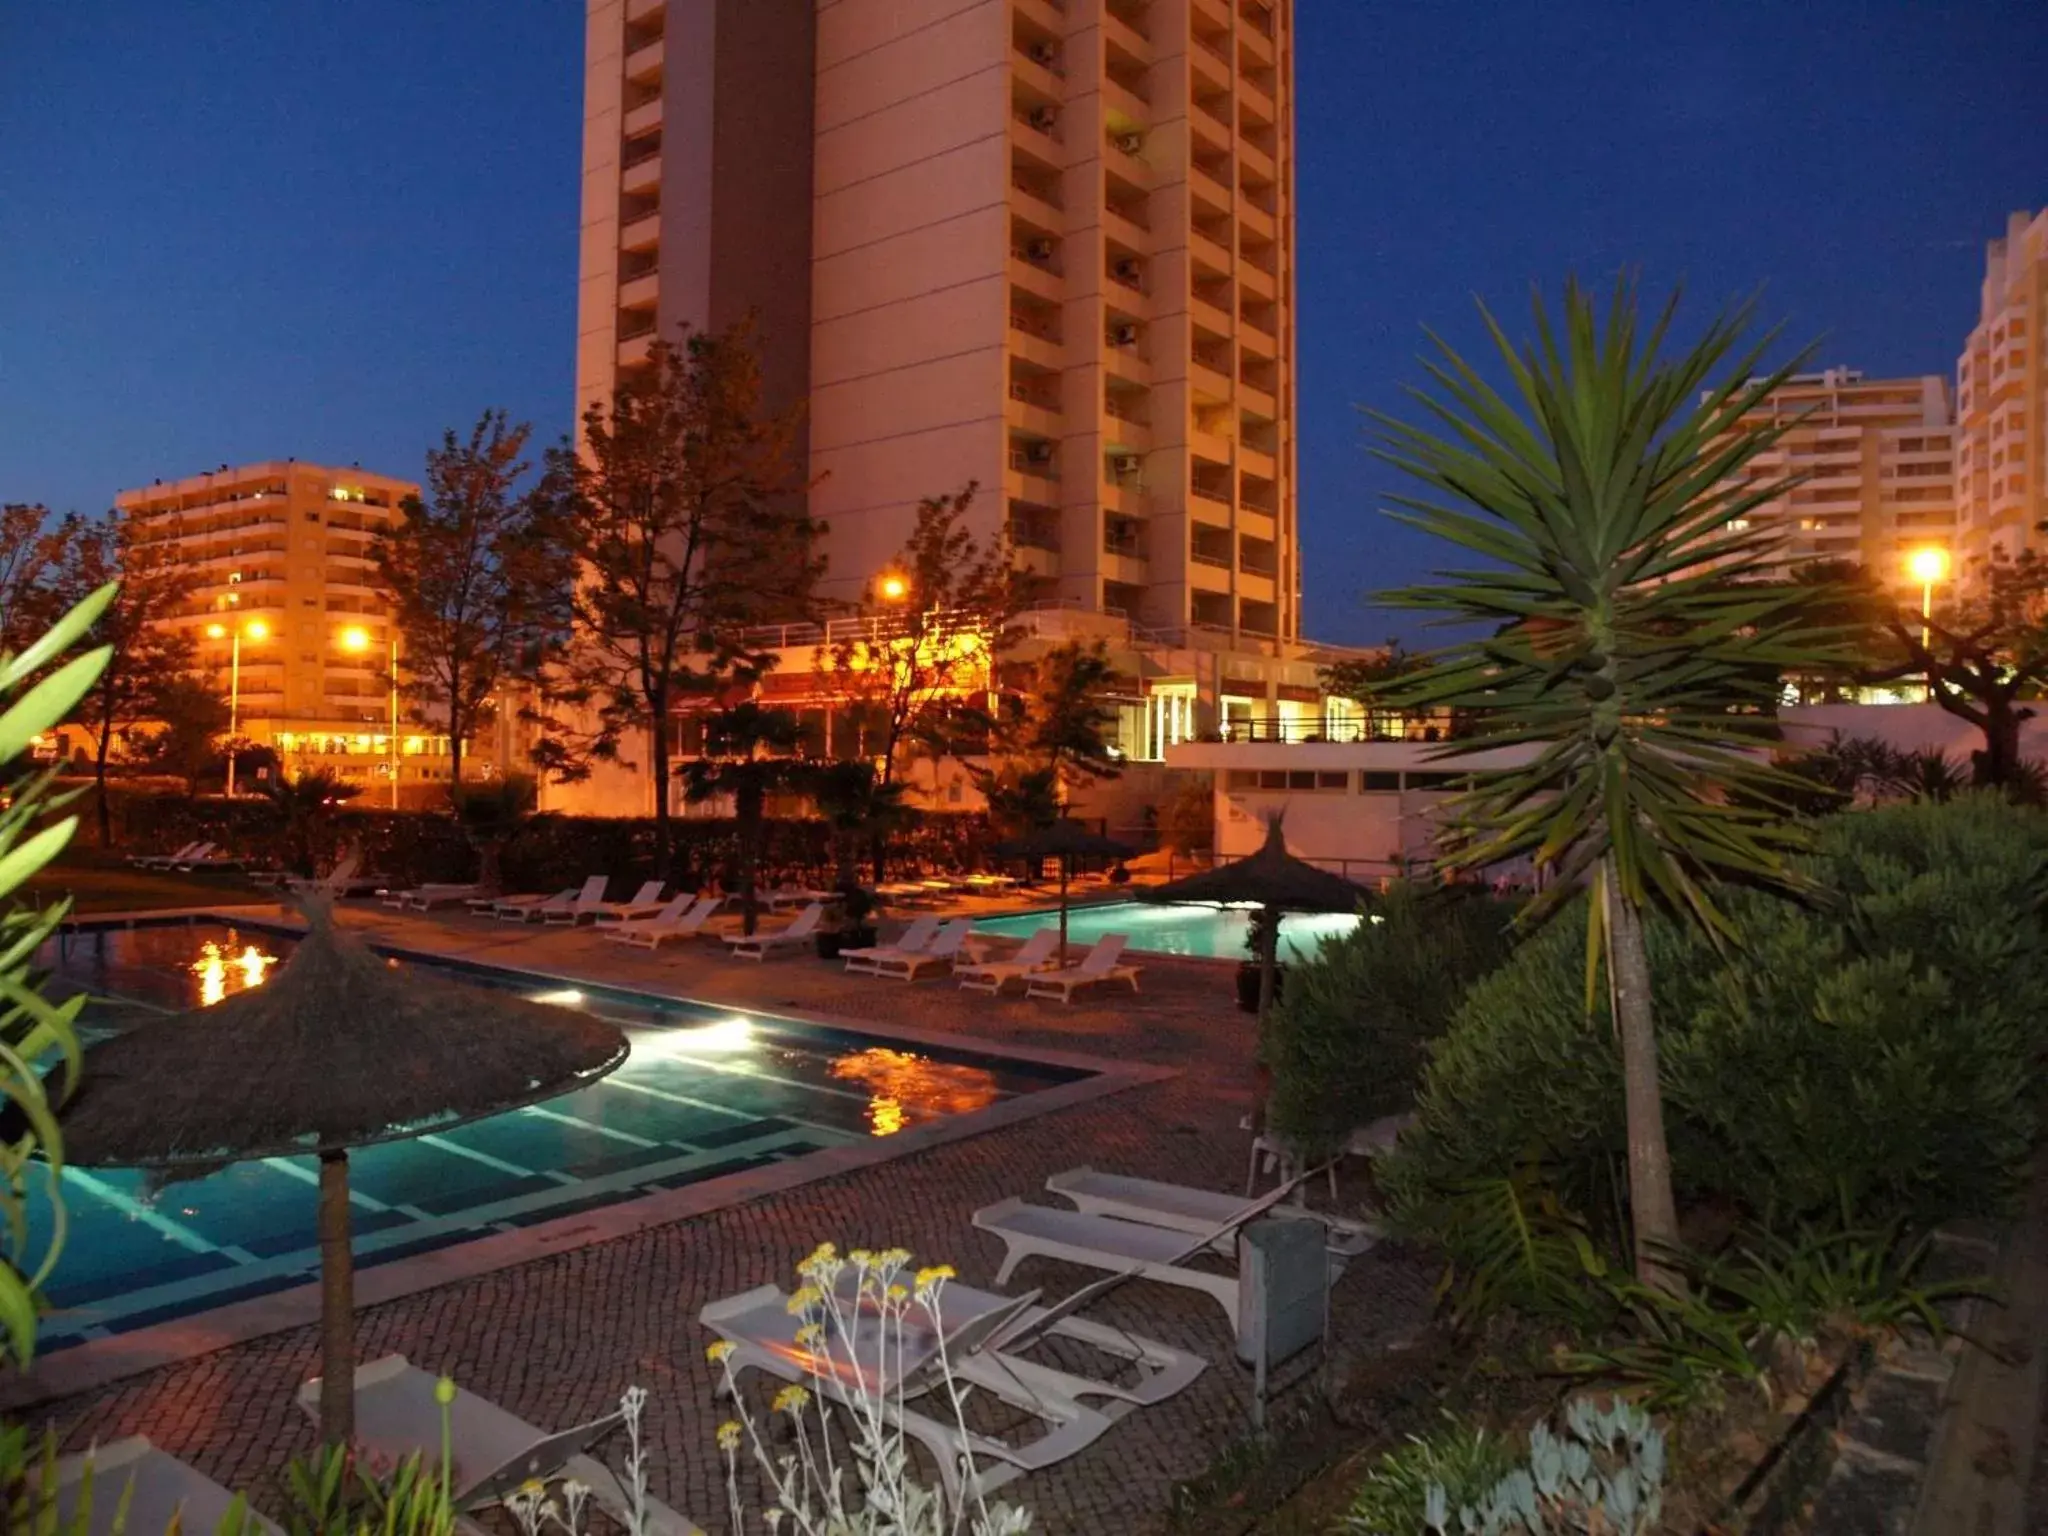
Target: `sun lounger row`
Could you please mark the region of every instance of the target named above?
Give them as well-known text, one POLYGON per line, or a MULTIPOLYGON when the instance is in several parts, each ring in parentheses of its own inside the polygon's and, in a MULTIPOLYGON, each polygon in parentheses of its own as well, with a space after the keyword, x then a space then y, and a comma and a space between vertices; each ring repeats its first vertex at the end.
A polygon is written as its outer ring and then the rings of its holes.
POLYGON ((1008 959, 991 961, 963 953, 974 920, 966 917, 942 923, 935 917, 919 917, 893 945, 841 951, 847 972, 914 981, 929 973, 950 971, 963 989, 999 994, 1015 986, 1029 997, 1055 997, 1068 1003, 1083 987, 1114 982, 1137 990, 1140 968, 1120 963, 1127 935, 1104 935, 1076 964, 1060 968, 1055 957, 1060 935, 1056 929, 1037 929, 1008 959))

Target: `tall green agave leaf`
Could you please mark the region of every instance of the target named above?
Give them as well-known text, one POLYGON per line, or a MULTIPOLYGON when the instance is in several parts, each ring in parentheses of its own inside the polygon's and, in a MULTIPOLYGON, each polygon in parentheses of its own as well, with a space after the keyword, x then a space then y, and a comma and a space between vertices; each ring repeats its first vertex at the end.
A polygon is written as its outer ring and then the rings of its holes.
MULTIPOLYGON (((1815 622, 1812 590, 1767 580, 1778 542, 1746 517, 1792 482, 1748 478, 1745 467, 1794 423, 1738 431, 1738 420, 1800 365, 1763 370, 1777 332, 1749 341, 1752 305, 1720 316, 1688 350, 1669 350, 1676 298, 1643 330, 1632 284, 1621 281, 1602 315, 1585 289, 1571 283, 1555 321, 1537 297, 1534 340, 1516 343, 1481 306, 1508 387, 1503 394, 1439 338, 1426 367, 1432 387, 1413 391, 1430 427, 1375 413, 1377 456, 1414 477, 1423 491, 1394 498, 1391 515, 1478 557, 1479 563, 1385 595, 1391 603, 1489 627, 1484 637, 1440 651, 1396 690, 1397 706, 1466 710, 1473 728, 1439 750, 1447 758, 1518 743, 1539 748, 1526 767, 1481 770, 1451 809, 1445 863, 1463 869, 1526 856, 1556 878, 1528 915, 1536 921, 1554 910, 1599 862, 1610 857, 1625 901, 1668 906, 1723 936, 1730 931, 1709 891, 1716 879, 1791 883, 1784 859, 1801 835, 1777 810, 1790 781, 1766 760, 1780 673, 1826 662, 1841 639, 1815 622)), ((1589 963, 1600 942, 1600 903, 1594 903, 1589 963)))
MULTIPOLYGON (((59 1188, 63 1153, 55 1106, 75 1085, 81 1062, 75 1027, 83 996, 56 1005, 44 996, 34 956, 69 914, 69 900, 40 908, 18 901, 20 887, 62 852, 76 831, 76 818, 49 819, 70 796, 56 794, 54 769, 16 783, 0 815, 0 957, 0 1098, 13 1108, 20 1132, 0 1145, 0 1356, 25 1369, 34 1356, 39 1290, 62 1251, 67 1225, 59 1188), (54 1219, 40 1253, 34 1252, 27 1218, 32 1179, 45 1180, 54 1219)), ((85 638, 118 590, 110 584, 93 593, 20 654, 0 659, 0 769, 18 760, 33 739, 61 722, 94 685, 109 660, 107 647, 91 650, 44 672, 85 638)))

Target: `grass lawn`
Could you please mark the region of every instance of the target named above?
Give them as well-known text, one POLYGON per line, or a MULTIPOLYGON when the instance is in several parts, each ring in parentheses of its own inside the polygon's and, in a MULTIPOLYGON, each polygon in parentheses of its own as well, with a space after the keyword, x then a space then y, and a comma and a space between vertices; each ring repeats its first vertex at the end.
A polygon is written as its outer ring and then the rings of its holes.
POLYGON ((69 895, 74 899, 74 911, 81 914, 156 910, 209 905, 218 902, 242 903, 265 898, 266 893, 234 874, 191 875, 137 870, 127 866, 124 853, 74 848, 31 880, 25 888, 26 898, 46 905, 69 895))

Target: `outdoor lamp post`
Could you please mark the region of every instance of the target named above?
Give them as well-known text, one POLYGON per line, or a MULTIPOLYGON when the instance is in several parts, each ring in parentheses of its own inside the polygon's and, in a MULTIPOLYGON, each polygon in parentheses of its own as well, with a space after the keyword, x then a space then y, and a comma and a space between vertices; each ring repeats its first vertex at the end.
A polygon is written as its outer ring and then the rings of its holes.
MULTIPOLYGON (((389 724, 387 737, 390 775, 389 808, 396 810, 399 804, 399 719, 397 674, 398 654, 398 639, 395 627, 390 630, 388 653, 389 724)), ((341 632, 339 639, 343 650, 362 655, 371 649, 373 640, 369 631, 361 626, 351 626, 341 632)))
POLYGON ((1911 552, 1907 560, 1907 570, 1912 579, 1921 584, 1922 647, 1927 648, 1930 643, 1932 593, 1935 584, 1946 578, 1949 568, 1949 557, 1946 550, 1938 546, 1925 546, 1911 552))
POLYGON ((261 619, 251 619, 231 626, 216 622, 207 626, 206 635, 212 640, 231 639, 231 661, 229 747, 225 791, 228 798, 235 795, 237 755, 232 744, 239 732, 239 655, 243 637, 259 643, 268 637, 269 628, 261 619))

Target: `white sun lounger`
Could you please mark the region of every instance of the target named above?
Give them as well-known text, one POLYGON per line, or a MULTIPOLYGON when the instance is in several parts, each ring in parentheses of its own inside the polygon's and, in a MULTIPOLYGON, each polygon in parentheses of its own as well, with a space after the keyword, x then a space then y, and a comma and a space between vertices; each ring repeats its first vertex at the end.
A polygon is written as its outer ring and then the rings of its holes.
POLYGON ((131 855, 127 861, 131 867, 146 869, 167 869, 182 861, 205 857, 216 846, 212 842, 195 840, 170 853, 131 855))
POLYGON ((383 905, 396 909, 431 910, 438 906, 446 906, 465 902, 479 894, 481 887, 473 883, 428 883, 417 887, 387 891, 382 894, 381 901, 383 905))
POLYGON ((1128 938, 1120 933, 1102 936, 1078 964, 1055 972, 1036 972, 1024 978, 1027 997, 1055 997, 1065 1003, 1071 1003, 1076 989, 1097 984, 1118 981, 1127 983, 1135 994, 1138 989, 1139 968, 1118 963, 1128 938))
MULTIPOLYGON (((594 907, 595 921, 600 925, 630 921, 658 915, 667 908, 668 903, 664 896, 665 882, 655 879, 645 881, 631 899, 619 902, 601 901, 594 907)), ((679 899, 687 903, 690 894, 684 893, 679 899)))
POLYGON ((572 887, 550 894, 538 894, 503 897, 488 902, 486 909, 492 917, 507 921, 529 922, 549 904, 565 906, 573 902, 579 893, 577 888, 572 887))
POLYGON ((602 875, 595 875, 587 878, 582 887, 568 903, 545 903, 539 910, 544 923, 577 925, 586 917, 593 918, 604 907, 608 878, 602 875))
POLYGON ((780 1379, 814 1387, 855 1412, 873 1411, 859 1400, 878 1405, 886 1419, 928 1448, 948 1488, 958 1494, 985 1494, 1021 1474, 1059 1463, 1089 1446, 1136 1403, 1123 1399, 1097 1410, 1045 1385, 1050 1369, 1033 1384, 1039 1368, 1026 1361, 1024 1371, 1003 1371, 1001 1359, 987 1353, 990 1340, 1017 1332, 1021 1319, 1036 1305, 1037 1292, 1018 1298, 990 1297, 998 1305, 967 1316, 963 1305, 941 1313, 945 1366, 964 1390, 979 1387, 1048 1423, 1045 1435, 1019 1446, 961 1428, 940 1389, 936 1401, 910 1406, 943 1385, 938 1338, 914 1307, 900 1348, 880 1348, 879 1329, 863 1329, 850 1345, 843 1339, 821 1355, 797 1343, 794 1335, 805 1319, 790 1314, 787 1295, 771 1284, 704 1306, 698 1320, 735 1347, 731 1370, 760 1369, 780 1379), (973 1455, 978 1470, 972 1489, 962 1489, 962 1449, 973 1455), (864 1392, 857 1383, 871 1377, 864 1392))
POLYGON ((962 989, 1001 994, 1012 982, 1022 983, 1031 975, 1054 963, 1054 955, 1059 939, 1057 927, 1035 930, 1017 951, 1006 960, 975 963, 955 963, 954 972, 962 989))
MULTIPOLYGON (((1245 1202, 1234 1195, 1159 1181, 1101 1172, 1083 1165, 1049 1176, 1045 1188, 1073 1203, 1078 1211, 1195 1235, 1214 1232, 1232 1221, 1245 1202)), ((1310 1210, 1303 1205, 1281 1203, 1270 1208, 1271 1216, 1316 1220, 1328 1227, 1330 1251, 1349 1257, 1365 1252, 1379 1240, 1381 1230, 1369 1223, 1310 1210)))
MULTIPOLYGON (((623 1413, 616 1411, 569 1430, 548 1434, 472 1392, 459 1389, 449 1411, 449 1445, 457 1479, 451 1494, 458 1509, 472 1510, 501 1502, 529 1479, 572 1478, 589 1486, 594 1503, 623 1525, 629 1493, 607 1464, 588 1453, 601 1441, 623 1427, 623 1413)), ((435 1398, 436 1376, 411 1365, 403 1356, 389 1355, 358 1367, 354 1374, 355 1444, 375 1456, 397 1460, 419 1451, 436 1466, 442 1441, 442 1410, 435 1398)), ((701 1528, 649 1497, 648 1528, 662 1536, 703 1536, 701 1528)), ((320 1382, 317 1377, 301 1386, 298 1404, 317 1424, 320 1382)))
POLYGON ((778 930, 747 935, 733 934, 724 936, 730 957, 763 961, 772 953, 799 947, 809 941, 822 919, 824 907, 814 902, 803 909, 789 925, 778 930))
POLYGON ((651 918, 601 926, 603 938, 613 942, 655 949, 667 940, 693 938, 702 931, 707 921, 720 906, 722 898, 716 895, 696 897, 685 894, 672 899, 661 911, 651 918))
MULTIPOLYGON (((974 1212, 972 1225, 1001 1239, 1007 1250, 995 1282, 1003 1286, 1022 1260, 1038 1255, 1111 1272, 1119 1277, 1154 1280, 1204 1293, 1222 1305, 1235 1331, 1240 1325, 1239 1275, 1192 1267, 1192 1260, 1217 1258, 1217 1250, 1233 1250, 1245 1224, 1271 1213, 1294 1186, 1285 1183, 1258 1199, 1235 1205, 1226 1216, 1195 1234, 1156 1225, 1027 1204, 1019 1198, 1007 1199, 974 1212)), ((1342 1257, 1332 1255, 1333 1268, 1342 1268, 1342 1257)))
MULTIPOLYGON (((239 1506, 247 1529, 279 1536, 278 1525, 246 1508, 235 1494, 184 1462, 156 1448, 148 1438, 137 1435, 58 1460, 56 1471, 55 1505, 59 1528, 76 1536, 110 1536, 125 1492, 127 1499, 125 1530, 135 1536, 178 1528, 197 1536, 210 1536, 239 1506), (90 1478, 91 1521, 79 1529, 72 1523, 86 1493, 90 1478)), ((31 1489, 40 1487, 31 1476, 31 1489)))
POLYGON ((961 918, 943 924, 928 946, 921 951, 886 953, 874 957, 867 973, 879 977, 915 982, 929 971, 948 971, 969 935, 973 919, 961 918))
POLYGON ((872 959, 883 955, 917 953, 923 952, 939 930, 940 917, 928 914, 917 917, 893 945, 878 945, 842 950, 841 955, 848 972, 870 971, 872 959))
POLYGON ((221 850, 216 846, 197 854, 174 860, 170 867, 181 873, 198 873, 212 871, 238 871, 244 868, 246 861, 240 856, 221 850))

